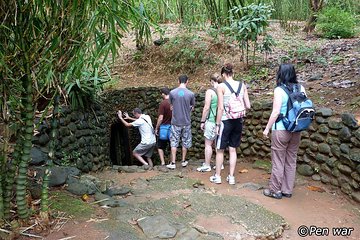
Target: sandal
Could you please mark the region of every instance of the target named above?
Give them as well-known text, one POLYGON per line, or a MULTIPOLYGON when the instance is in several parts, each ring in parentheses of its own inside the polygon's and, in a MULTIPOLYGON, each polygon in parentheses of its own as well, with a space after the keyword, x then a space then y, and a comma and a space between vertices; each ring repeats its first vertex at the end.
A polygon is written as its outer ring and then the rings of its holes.
POLYGON ((264 189, 263 193, 265 196, 277 199, 281 199, 282 197, 282 193, 280 192, 274 192, 269 189, 264 189))

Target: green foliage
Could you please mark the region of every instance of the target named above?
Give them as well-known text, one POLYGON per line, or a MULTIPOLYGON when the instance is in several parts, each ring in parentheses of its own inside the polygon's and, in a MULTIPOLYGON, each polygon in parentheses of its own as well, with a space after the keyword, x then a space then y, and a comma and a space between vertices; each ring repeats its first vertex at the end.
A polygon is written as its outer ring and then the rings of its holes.
POLYGON ((327 59, 324 57, 320 55, 316 55, 315 59, 315 63, 319 64, 320 65, 327 66, 328 64, 327 59))
POLYGON ((344 61, 344 57, 337 55, 335 55, 331 57, 331 63, 334 64, 338 64, 343 62, 344 61))
POLYGON ((289 59, 296 59, 299 61, 303 61, 308 59, 312 59, 315 54, 316 50, 316 48, 314 47, 309 47, 303 44, 298 45, 295 49, 291 49, 288 53, 289 55, 289 59))
POLYGON ((177 6, 181 22, 183 24, 186 26, 200 25, 206 23, 207 20, 206 15, 205 9, 201 1, 199 0, 178 0, 177 6))
POLYGON ((327 6, 330 7, 335 7, 344 11, 355 14, 360 14, 360 1, 356 0, 327 0, 327 6))
POLYGON ((265 67, 257 66, 251 66, 248 73, 242 78, 248 83, 252 82, 256 82, 259 84, 261 84, 263 80, 265 80, 268 78, 269 74, 269 68, 265 67))
POLYGON ((259 43, 258 50, 265 55, 264 56, 265 62, 267 59, 267 55, 271 53, 273 51, 273 47, 276 45, 275 41, 270 34, 266 34, 263 39, 263 40, 260 45, 259 43))
POLYGON ((79 78, 74 81, 70 81, 65 84, 65 89, 72 109, 82 109, 87 108, 92 105, 96 100, 97 93, 103 89, 103 85, 111 79, 109 70, 106 65, 103 65, 101 69, 102 71, 99 73, 97 68, 94 72, 92 71, 88 71, 84 70, 79 78))
POLYGON ((141 1, 138 9, 138 13, 139 13, 135 19, 134 20, 133 29, 135 29, 136 35, 136 40, 135 38, 137 50, 141 50, 144 49, 146 44, 148 44, 151 39, 151 27, 153 27, 158 28, 158 27, 151 18, 147 10, 142 2, 141 1))
POLYGON ((309 0, 273 0, 273 6, 275 10, 273 16, 276 19, 280 20, 280 26, 289 31, 291 31, 296 30, 297 26, 297 24, 293 21, 303 21, 307 19, 310 11, 309 0))
POLYGON ((75 166, 76 161, 80 159, 81 153, 79 152, 72 152, 68 154, 63 151, 62 152, 62 156, 63 156, 60 163, 61 166, 75 166))
POLYGON ((1 92, 5 98, 0 102, 1 110, 8 108, 5 114, 18 113, 15 120, 21 128, 17 137, 14 155, 10 161, 2 163, 0 177, 6 180, 4 199, 4 218, 10 218, 10 209, 13 192, 14 177, 16 177, 16 201, 18 217, 26 219, 29 213, 26 198, 27 169, 30 158, 31 142, 34 128, 33 124, 37 98, 45 94, 52 96, 59 94, 66 97, 67 93, 78 105, 83 106, 88 102, 85 97, 93 98, 103 79, 108 76, 105 64, 110 56, 115 59, 121 42, 122 34, 128 30, 128 24, 140 14, 131 6, 132 1, 122 0, 104 0, 65 1, 47 0, 39 1, 9 0, 0 2, 0 86, 1 92), (75 97, 76 93, 82 96, 75 97), (66 88, 66 93, 62 90, 66 88))
MULTIPOLYGON (((229 26, 230 22, 229 20, 230 18, 234 18, 238 19, 242 17, 243 16, 241 11, 234 12, 234 8, 236 7, 240 8, 246 6, 246 1, 244 0, 225 0, 227 1, 221 0, 203 0, 203 2, 207 11, 207 13, 208 17, 211 22, 212 27, 216 28, 220 28, 225 26, 229 26)), ((249 2, 252 3, 252 1, 249 2)))
POLYGON ((156 22, 160 23, 175 22, 179 22, 186 26, 190 26, 207 23, 205 8, 200 0, 143 0, 141 1, 135 1, 137 2, 141 2, 145 5, 149 15, 147 15, 156 22))
POLYGON ((241 12, 243 16, 239 20, 231 16, 231 24, 229 30, 229 36, 234 38, 242 50, 243 55, 246 59, 247 66, 249 63, 249 51, 250 43, 253 42, 253 47, 254 59, 255 57, 255 51, 257 47, 257 42, 259 36, 265 33, 266 29, 269 24, 269 20, 271 16, 273 9, 269 5, 261 4, 258 5, 252 4, 246 7, 234 7, 232 12, 236 13, 241 12), (244 55, 244 49, 246 50, 244 55))
POLYGON ((166 60, 169 64, 168 66, 171 72, 177 72, 181 71, 189 73, 193 73, 200 65, 207 64, 214 64, 213 56, 208 53, 206 44, 202 41, 200 37, 193 35, 180 35, 170 40, 167 44, 163 46, 166 60))
POLYGON ((323 37, 332 39, 333 38, 350 38, 355 36, 355 29, 356 23, 355 19, 351 14, 340 9, 335 7, 329 7, 331 8, 326 8, 319 14, 317 26, 320 32, 323 37))

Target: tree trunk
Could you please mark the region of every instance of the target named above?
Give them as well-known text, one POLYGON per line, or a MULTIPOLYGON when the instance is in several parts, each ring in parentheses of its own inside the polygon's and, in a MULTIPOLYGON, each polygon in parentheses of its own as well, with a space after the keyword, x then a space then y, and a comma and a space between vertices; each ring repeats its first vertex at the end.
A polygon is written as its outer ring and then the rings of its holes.
POLYGON ((317 14, 320 12, 324 5, 324 0, 309 0, 311 11, 310 15, 305 27, 304 27, 303 31, 308 33, 312 32, 315 28, 317 19, 317 14))

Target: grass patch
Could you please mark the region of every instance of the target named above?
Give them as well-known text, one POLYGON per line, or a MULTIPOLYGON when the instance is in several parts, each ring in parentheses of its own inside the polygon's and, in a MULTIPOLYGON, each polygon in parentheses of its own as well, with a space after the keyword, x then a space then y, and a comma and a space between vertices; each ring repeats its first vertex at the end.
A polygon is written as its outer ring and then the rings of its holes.
POLYGON ((91 217, 91 216, 94 211, 94 209, 88 203, 84 202, 79 198, 79 199, 65 192, 52 192, 51 195, 50 202, 50 206, 52 210, 56 210, 58 211, 65 212, 70 215, 74 216, 76 218, 87 218, 91 217))

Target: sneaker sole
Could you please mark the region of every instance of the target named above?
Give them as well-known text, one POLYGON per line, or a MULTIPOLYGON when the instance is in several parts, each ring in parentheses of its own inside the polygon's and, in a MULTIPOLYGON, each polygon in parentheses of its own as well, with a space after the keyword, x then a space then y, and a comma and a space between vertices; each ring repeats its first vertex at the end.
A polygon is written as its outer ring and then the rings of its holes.
POLYGON ((226 180, 229 184, 230 185, 235 185, 236 183, 236 181, 232 182, 233 181, 229 181, 229 178, 226 178, 226 180))
POLYGON ((210 180, 211 183, 220 184, 222 183, 220 182, 212 181, 210 180))
POLYGON ((198 172, 211 172, 211 169, 204 170, 202 169, 198 170, 200 169, 197 169, 198 172))

